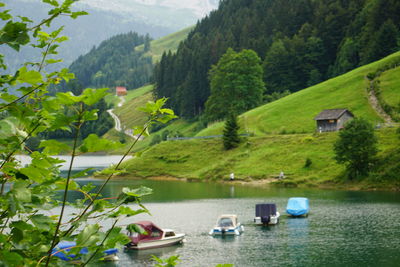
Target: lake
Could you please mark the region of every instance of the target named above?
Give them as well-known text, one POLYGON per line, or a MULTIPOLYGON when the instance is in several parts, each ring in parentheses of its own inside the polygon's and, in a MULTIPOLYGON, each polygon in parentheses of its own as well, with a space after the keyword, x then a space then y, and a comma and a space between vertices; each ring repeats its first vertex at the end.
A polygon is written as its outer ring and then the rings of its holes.
MULTIPOLYGON (((120 261, 116 263, 98 264, 105 266, 154 266, 151 255, 166 258, 172 255, 180 255, 181 263, 177 266, 214 266, 218 264, 229 263, 240 266, 400 266, 400 194, 395 192, 363 192, 289 188, 259 187, 225 184, 171 181, 135 180, 114 180, 107 187, 103 196, 116 196, 123 187, 137 187, 143 185, 154 189, 153 194, 144 198, 145 205, 153 215, 141 215, 122 221, 121 226, 140 220, 150 220, 162 228, 171 228, 187 234, 187 242, 181 245, 159 249, 123 252, 119 253, 120 261), (237 214, 245 229, 241 236, 226 238, 215 238, 208 235, 209 230, 213 227, 218 216, 225 213, 237 214), (282 216, 279 225, 267 227, 253 226, 256 203, 275 202, 282 216), (284 215, 288 197, 309 197, 311 213, 307 218, 290 218, 284 215)), ((86 158, 78 163, 80 167, 96 167, 94 163, 101 160, 94 158, 86 158)), ((83 184, 90 182, 98 186, 103 181, 89 178, 82 178, 77 180, 83 184)), ((105 228, 109 227, 111 222, 101 222, 105 228)), ((71 199, 80 196, 72 194, 71 199)))

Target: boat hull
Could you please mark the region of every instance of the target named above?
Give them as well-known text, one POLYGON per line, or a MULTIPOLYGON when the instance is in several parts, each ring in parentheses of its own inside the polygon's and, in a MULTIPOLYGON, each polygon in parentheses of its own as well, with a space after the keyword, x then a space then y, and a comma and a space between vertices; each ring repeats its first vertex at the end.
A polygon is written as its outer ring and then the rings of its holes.
POLYGON ((226 236, 231 235, 231 236, 235 235, 239 235, 244 231, 244 227, 241 225, 238 226, 234 228, 232 227, 226 228, 216 227, 211 230, 209 234, 215 236, 226 236))
POLYGON ((277 211, 275 216, 270 216, 270 219, 268 223, 264 223, 262 222, 262 218, 260 217, 255 217, 254 219, 254 223, 257 225, 275 225, 279 223, 279 219, 280 215, 277 211))
POLYGON ((137 244, 133 245, 131 244, 126 246, 127 249, 140 250, 148 249, 165 247, 170 246, 177 244, 182 243, 185 241, 185 234, 176 234, 175 236, 163 238, 164 239, 152 240, 143 240, 141 241, 137 244))

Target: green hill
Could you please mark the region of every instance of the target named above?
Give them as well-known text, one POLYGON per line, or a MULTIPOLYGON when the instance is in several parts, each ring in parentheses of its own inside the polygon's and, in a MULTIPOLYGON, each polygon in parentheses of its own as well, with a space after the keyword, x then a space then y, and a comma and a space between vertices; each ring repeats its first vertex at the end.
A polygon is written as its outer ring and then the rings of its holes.
MULTIPOLYGON (((315 122, 313 119, 318 113, 324 109, 341 108, 347 108, 357 116, 361 116, 367 118, 371 123, 377 123, 383 121, 369 103, 368 96, 368 81, 365 77, 370 73, 393 61, 400 61, 400 51, 387 57, 381 60, 354 70, 345 74, 292 94, 276 101, 259 107, 249 111, 241 115, 240 119, 243 131, 247 131, 256 134, 301 133, 312 133, 315 129, 315 122)), ((384 73, 385 81, 381 84, 386 88, 384 91, 385 98, 399 102, 400 90, 400 68, 395 68, 384 73)), ((197 136, 202 136, 218 134, 222 134, 223 123, 221 122, 212 125, 197 134, 197 136)))
MULTIPOLYGON (((323 108, 348 108, 357 116, 362 116, 373 122, 381 122, 382 120, 368 102, 367 88, 368 83, 366 76, 380 69, 388 69, 381 74, 382 83, 393 99, 399 99, 399 90, 400 78, 396 78, 396 74, 400 73, 400 68, 387 68, 400 60, 400 52, 381 60, 354 70, 341 76, 324 82, 247 112, 240 116, 242 128, 254 133, 255 137, 249 137, 236 149, 228 151, 223 150, 222 142, 220 138, 162 142, 154 146, 141 157, 133 159, 124 164, 128 175, 137 177, 164 176, 197 179, 227 179, 230 172, 234 172, 238 179, 247 180, 262 180, 292 186, 301 184, 309 186, 322 186, 340 182, 345 168, 334 161, 332 146, 337 137, 337 133, 316 134, 314 118, 323 108), (285 180, 279 181, 275 178, 282 169, 288 175, 285 180), (303 167, 308 158, 312 163, 310 167, 303 167)), ((393 155, 399 155, 400 141, 394 127, 378 130, 380 166, 370 179, 350 185, 339 183, 346 186, 391 188, 400 186, 397 176, 398 161, 393 159, 393 155), (383 176, 392 177, 389 182, 383 176)), ((179 130, 187 136, 199 136, 220 134, 223 126, 222 121, 196 133, 199 122, 187 122, 179 120, 154 134, 159 134, 166 130, 172 131, 179 130)), ((131 101, 138 101, 137 97, 131 101)))
MULTIPOLYGON (((161 58, 162 54, 165 52, 170 51, 173 53, 177 51, 180 42, 184 40, 187 36, 191 30, 193 30, 194 26, 183 29, 183 30, 173 33, 161 38, 154 40, 150 42, 150 50, 146 53, 144 54, 147 56, 151 56, 154 63, 158 62, 161 58)), ((141 45, 137 47, 136 48, 137 51, 143 51, 145 45, 141 45)))

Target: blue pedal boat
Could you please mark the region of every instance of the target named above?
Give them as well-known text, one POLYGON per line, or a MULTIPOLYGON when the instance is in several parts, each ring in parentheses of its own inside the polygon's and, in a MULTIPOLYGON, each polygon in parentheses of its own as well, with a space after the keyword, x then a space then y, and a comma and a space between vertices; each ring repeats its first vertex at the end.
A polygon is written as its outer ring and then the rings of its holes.
MULTIPOLYGON (((72 248, 76 246, 76 242, 72 241, 62 241, 57 244, 57 245, 52 251, 53 256, 57 257, 65 261, 69 261, 75 263, 75 262, 79 262, 80 258, 79 255, 70 254, 68 253, 72 248)), ((107 261, 117 261, 119 256, 115 255, 118 253, 118 249, 114 248, 103 251, 104 260, 107 261)), ((83 255, 89 253, 88 249, 84 246, 79 252, 79 254, 83 255)))
POLYGON ((298 216, 307 216, 309 212, 309 202, 308 198, 300 197, 291 197, 293 198, 289 198, 287 205, 286 211, 289 215, 297 217, 298 216))

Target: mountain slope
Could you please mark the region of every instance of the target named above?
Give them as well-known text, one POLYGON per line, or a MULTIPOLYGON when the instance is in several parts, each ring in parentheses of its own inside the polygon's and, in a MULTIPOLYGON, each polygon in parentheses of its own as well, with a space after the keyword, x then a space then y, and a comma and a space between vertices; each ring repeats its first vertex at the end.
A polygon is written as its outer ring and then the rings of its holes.
POLYGON ((157 96, 171 98, 170 106, 181 116, 192 118, 202 114, 205 103, 210 95, 208 75, 211 66, 217 63, 228 48, 233 48, 238 52, 243 49, 253 49, 263 61, 266 88, 265 95, 287 91, 294 92, 346 72, 357 67, 382 58, 399 50, 399 45, 397 41, 400 35, 400 2, 395 0, 363 0, 351 1, 329 0, 269 0, 228 0, 222 1, 218 9, 200 21, 179 48, 176 54, 165 56, 161 61, 155 75, 156 86, 155 91, 157 96))
POLYGON ((92 48, 90 52, 81 56, 72 63, 69 68, 71 72, 75 74, 76 80, 72 81, 64 90, 71 90, 74 86, 99 88, 104 87, 126 86, 129 90, 137 88, 149 83, 153 74, 153 62, 158 62, 164 51, 176 51, 180 42, 185 38, 193 27, 190 27, 183 30, 152 41, 150 41, 149 35, 143 36, 133 32, 116 35, 102 42, 96 47, 92 48))
MULTIPOLYGON (((192 26, 182 30, 168 35, 151 41, 150 44, 150 50, 144 54, 146 55, 144 56, 151 56, 153 60, 153 64, 159 62, 163 53, 166 52, 171 51, 173 54, 177 50, 180 43, 187 37, 189 33, 193 30, 194 26, 192 26)), ((143 51, 144 49, 144 45, 141 45, 137 47, 136 48, 137 51, 143 51)))
MULTIPOLYGON (((347 108, 357 116, 361 116, 366 118, 371 122, 376 124, 383 121, 369 103, 368 94, 368 82, 366 77, 369 73, 374 72, 381 67, 394 61, 400 62, 400 51, 381 60, 356 69, 345 74, 292 94, 276 101, 259 107, 245 113, 240 116, 243 131, 248 131, 257 134, 266 134, 271 133, 275 134, 284 132, 291 133, 311 132, 315 131, 315 122, 313 119, 318 113, 324 109, 341 108, 347 108)), ((198 133, 197 136, 218 134, 222 133, 223 123, 217 123, 198 133)), ((388 88, 395 88, 400 82, 398 78, 393 77, 392 86, 388 88)), ((397 90, 394 94, 398 97, 400 92, 397 90)), ((387 89, 389 92, 393 89, 387 89)))
MULTIPOLYGON (((216 8, 218 4, 217 1, 211 0, 173 1, 109 0, 81 0, 74 3, 74 9, 87 11, 89 15, 80 17, 76 20, 64 17, 59 18, 54 24, 54 28, 66 25, 63 34, 69 37, 69 41, 62 44, 59 49, 60 55, 56 58, 61 58, 65 61, 56 65, 63 67, 68 67, 77 57, 90 51, 92 47, 109 38, 117 34, 134 31, 142 35, 148 34, 153 38, 158 38, 177 31, 189 26, 195 24, 197 20, 206 15, 211 10, 216 8), (176 6, 171 7, 172 3, 176 6)), ((37 22, 46 17, 49 5, 43 4, 41 0, 4 0, 7 9, 11 9, 11 14, 18 15, 27 16, 37 22)), ((25 48, 19 54, 11 49, 1 46, 0 53, 5 54, 9 68, 13 71, 21 66, 22 62, 38 60, 41 52, 31 48, 25 48)))

